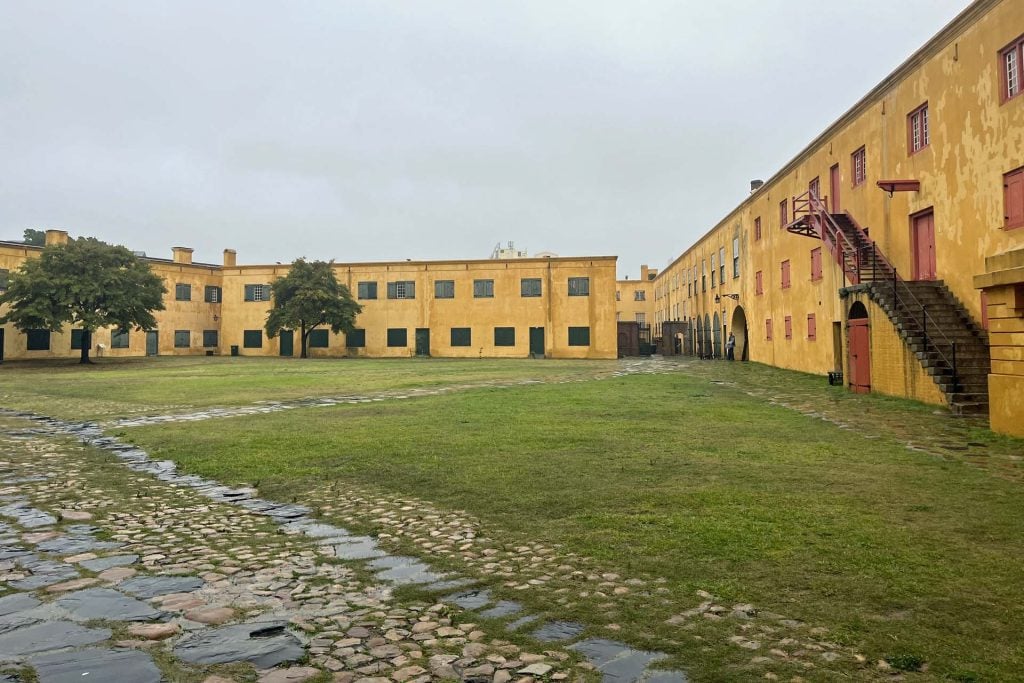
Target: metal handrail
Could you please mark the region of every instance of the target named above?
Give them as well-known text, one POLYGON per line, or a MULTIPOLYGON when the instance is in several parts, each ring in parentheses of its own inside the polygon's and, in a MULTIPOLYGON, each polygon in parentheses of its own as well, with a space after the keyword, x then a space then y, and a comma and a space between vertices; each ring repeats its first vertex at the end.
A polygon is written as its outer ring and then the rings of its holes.
POLYGON ((952 370, 953 394, 960 388, 956 355, 957 351, 957 343, 948 337, 932 316, 928 314, 926 306, 919 301, 905 281, 899 280, 895 269, 893 269, 892 286, 894 308, 902 303, 913 321, 920 324, 925 350, 935 352, 952 370), (949 356, 943 353, 935 339, 937 335, 950 348, 949 356), (906 298, 900 297, 898 283, 902 283, 906 294, 906 298), (929 336, 929 321, 931 321, 932 336, 929 336), (920 311, 920 320, 916 317, 915 311, 920 311))

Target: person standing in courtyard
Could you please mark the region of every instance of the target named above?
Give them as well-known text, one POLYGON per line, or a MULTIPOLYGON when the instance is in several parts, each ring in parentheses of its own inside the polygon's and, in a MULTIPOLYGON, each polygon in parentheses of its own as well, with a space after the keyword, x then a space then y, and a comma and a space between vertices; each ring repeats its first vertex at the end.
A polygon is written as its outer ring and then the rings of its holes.
POLYGON ((734 333, 730 332, 727 340, 726 347, 726 356, 727 360, 734 361, 735 337, 734 333))

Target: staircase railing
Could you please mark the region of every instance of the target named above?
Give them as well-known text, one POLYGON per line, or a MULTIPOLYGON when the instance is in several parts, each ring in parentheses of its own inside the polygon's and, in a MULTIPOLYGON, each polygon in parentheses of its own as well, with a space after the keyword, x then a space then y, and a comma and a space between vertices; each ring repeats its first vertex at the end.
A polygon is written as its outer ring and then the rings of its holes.
POLYGON ((897 272, 894 268, 890 285, 893 296, 894 313, 899 316, 898 307, 902 304, 913 322, 919 324, 923 339, 924 352, 932 351, 952 370, 952 389, 950 393, 958 393, 960 385, 957 363, 957 342, 952 340, 943 332, 941 327, 928 312, 926 306, 916 297, 908 284, 898 278, 897 272), (943 353, 940 342, 949 348, 948 353, 943 353), (903 293, 899 292, 902 285, 903 293), (929 334, 929 322, 931 331, 929 334))

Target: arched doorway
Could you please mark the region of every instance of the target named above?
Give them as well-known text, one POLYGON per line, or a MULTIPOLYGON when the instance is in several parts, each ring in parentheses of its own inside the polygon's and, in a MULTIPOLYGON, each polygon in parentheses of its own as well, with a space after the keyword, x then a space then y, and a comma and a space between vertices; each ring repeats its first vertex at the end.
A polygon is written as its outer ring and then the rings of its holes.
POLYGON ((704 320, 704 336, 703 340, 704 348, 703 358, 712 358, 713 356, 712 336, 711 321, 709 315, 705 313, 704 320))
POLYGON ((713 318, 713 344, 714 358, 719 359, 723 358, 722 351, 722 331, 721 322, 717 310, 713 318))
POLYGON ((735 337, 735 344, 734 355, 737 360, 745 361, 749 360, 748 338, 747 331, 747 323, 744 310, 738 305, 734 310, 731 323, 731 329, 732 333, 735 337))
POLYGON ((847 323, 849 358, 849 385, 855 393, 869 393, 871 388, 870 339, 870 328, 867 310, 861 302, 855 302, 849 310, 847 323))
POLYGON ((695 337, 696 347, 696 354, 698 358, 704 358, 703 348, 704 350, 703 327, 700 317, 696 318, 696 333, 695 337))

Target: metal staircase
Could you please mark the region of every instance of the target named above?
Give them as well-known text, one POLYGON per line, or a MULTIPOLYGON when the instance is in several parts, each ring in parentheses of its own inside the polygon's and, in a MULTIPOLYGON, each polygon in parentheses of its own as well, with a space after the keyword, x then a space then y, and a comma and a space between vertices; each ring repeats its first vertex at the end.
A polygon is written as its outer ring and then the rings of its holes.
POLYGON ((886 314, 910 351, 914 353, 924 369, 943 393, 951 409, 959 414, 987 411, 990 362, 987 333, 973 320, 967 310, 942 281, 904 281, 875 243, 848 213, 830 213, 826 202, 810 191, 793 199, 794 219, 786 228, 789 232, 822 240, 850 283, 847 292, 865 292, 886 314))

